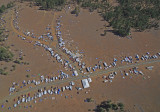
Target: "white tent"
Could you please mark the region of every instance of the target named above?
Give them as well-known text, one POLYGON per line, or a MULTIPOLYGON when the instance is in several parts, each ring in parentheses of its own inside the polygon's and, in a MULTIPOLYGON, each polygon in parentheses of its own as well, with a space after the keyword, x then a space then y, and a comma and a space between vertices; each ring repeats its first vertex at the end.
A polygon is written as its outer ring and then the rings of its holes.
POLYGON ((23 96, 22 101, 23 102, 25 102, 25 98, 23 96))
POLYGON ((63 91, 65 91, 65 87, 63 85, 62 90, 63 91))
POLYGON ((92 80, 91 78, 88 78, 88 81, 89 83, 93 81, 92 80))
POLYGON ((75 76, 78 76, 78 72, 76 70, 73 72, 75 76))
POLYGON ((83 88, 87 88, 90 87, 89 83, 87 79, 83 79, 82 82, 83 88))
POLYGON ((17 106, 17 104, 12 105, 16 108, 17 106))

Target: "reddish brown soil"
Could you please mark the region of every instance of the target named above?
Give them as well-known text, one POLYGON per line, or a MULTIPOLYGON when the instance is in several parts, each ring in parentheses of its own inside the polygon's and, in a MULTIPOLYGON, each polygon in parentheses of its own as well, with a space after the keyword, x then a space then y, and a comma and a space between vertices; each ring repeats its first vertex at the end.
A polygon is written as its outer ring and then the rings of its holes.
MULTIPOLYGON (((102 101, 110 99, 113 101, 120 101, 124 103, 126 107, 126 109, 132 112, 151 112, 158 112, 160 109, 160 103, 159 96, 160 92, 159 85, 160 80, 159 75, 160 75, 159 64, 155 64, 154 70, 150 71, 145 70, 143 65, 141 68, 145 75, 146 79, 145 81, 142 76, 134 76, 131 80, 130 78, 122 79, 119 73, 112 83, 103 83, 102 76, 92 78, 93 82, 91 84, 89 89, 85 89, 78 94, 76 90, 64 92, 62 96, 58 95, 56 96, 56 100, 51 100, 47 99, 41 103, 33 104, 33 108, 29 109, 19 108, 14 109, 14 112, 24 111, 28 112, 29 110, 32 112, 52 112, 50 111, 59 112, 86 112, 90 109, 93 109, 102 101), (96 101, 92 103, 85 103, 84 100, 89 97, 91 97, 96 101), (67 96, 71 95, 74 97, 72 98, 65 99, 65 93, 67 96), (85 94, 86 90, 90 93, 85 94), (151 78, 146 78, 151 75, 151 78)), ((99 59, 109 62, 115 57, 119 57, 127 55, 143 54, 147 52, 154 53, 159 52, 160 48, 160 41, 159 34, 160 36, 160 31, 155 31, 136 33, 138 32, 132 32, 132 39, 122 38, 119 37, 110 32, 108 32, 106 36, 102 36, 99 34, 103 33, 104 28, 103 24, 107 24, 96 12, 90 13, 86 10, 81 10, 80 16, 71 15, 69 12, 66 14, 62 12, 60 15, 63 15, 62 20, 63 28, 62 26, 63 39, 72 43, 69 47, 75 50, 76 46, 81 52, 83 49, 84 55, 84 61, 92 65, 96 63, 99 59)), ((47 55, 43 48, 38 47, 34 47, 33 44, 27 43, 19 39, 15 33, 13 33, 10 27, 11 32, 9 38, 5 44, 9 46, 13 43, 15 45, 10 47, 14 54, 16 59, 20 50, 23 50, 24 57, 24 61, 29 62, 29 65, 17 65, 15 71, 11 72, 6 76, 0 76, 0 99, 7 95, 8 95, 8 89, 13 81, 20 82, 28 78, 24 77, 28 74, 52 74, 52 72, 57 73, 57 70, 64 69, 57 62, 53 63, 54 59, 50 59, 49 53, 47 55), (30 68, 31 72, 25 72, 30 68)), ((48 24, 51 24, 53 16, 51 12, 37 11, 37 7, 30 8, 25 6, 21 4, 24 9, 20 13, 20 21, 19 26, 24 30, 28 29, 33 30, 38 34, 43 34, 45 29, 48 24)), ((3 67, 7 65, 9 69, 13 63, 11 62, 7 64, 4 62, 0 62, 3 63, 3 67)), ((80 80, 76 81, 76 86, 81 86, 80 80)), ((6 17, 8 23, 9 25, 10 19, 6 17)), ((24 105, 30 105, 31 103, 24 105)), ((9 16, 9 14, 5 16, 9 16)))
POLYGON ((137 33, 139 32, 134 32, 132 33, 132 37, 133 39, 122 38, 115 35, 113 33, 107 32, 106 36, 101 36, 102 33, 103 35, 104 26, 102 25, 106 24, 107 25, 109 23, 104 22, 102 18, 95 12, 91 13, 85 10, 82 10, 80 15, 77 17, 74 16, 69 13, 63 15, 62 24, 63 22, 63 36, 64 40, 68 39, 73 40, 76 44, 80 51, 83 50, 85 54, 85 56, 87 60, 90 64, 93 63, 97 62, 96 58, 98 58, 104 60, 109 60, 114 58, 112 57, 118 57, 132 55, 133 57, 136 53, 141 54, 143 54, 148 51, 149 52, 159 52, 160 47, 159 42, 160 44, 160 40, 159 36, 160 32, 159 31, 145 32, 137 33), (69 36, 67 35, 70 34, 69 36))
POLYGON ((10 2, 15 1, 13 0, 0 0, 0 5, 3 5, 1 4, 5 5, 10 2))
POLYGON ((19 25, 22 31, 27 31, 27 30, 31 32, 33 31, 36 34, 42 35, 42 34, 46 33, 46 30, 45 30, 48 25, 52 25, 51 24, 53 17, 53 13, 50 11, 38 10, 38 7, 30 8, 32 7, 27 7, 23 6, 26 8, 21 7, 22 9, 22 11, 20 11, 19 16, 19 25))

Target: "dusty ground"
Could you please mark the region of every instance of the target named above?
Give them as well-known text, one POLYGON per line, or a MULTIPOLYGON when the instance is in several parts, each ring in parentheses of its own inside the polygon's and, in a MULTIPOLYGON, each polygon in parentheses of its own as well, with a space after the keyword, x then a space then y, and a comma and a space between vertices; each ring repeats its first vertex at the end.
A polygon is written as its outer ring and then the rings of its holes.
MULTIPOLYGON (((89 108, 90 109, 94 109, 97 104, 100 104, 100 102, 106 100, 110 99, 113 101, 122 102, 124 103, 127 110, 131 112, 143 112, 141 111, 148 112, 155 112, 159 111, 160 107, 159 109, 160 104, 159 99, 160 90, 157 84, 157 82, 158 84, 160 79, 158 78, 160 74, 158 73, 160 72, 158 67, 157 67, 152 71, 147 71, 143 72, 147 75, 145 75, 146 79, 145 79, 141 76, 126 77, 126 79, 122 79, 122 78, 119 74, 116 78, 112 83, 103 83, 102 80, 101 76, 99 77, 94 78, 92 83, 91 84, 91 88, 80 91, 78 95, 75 89, 72 91, 65 91, 65 92, 58 95, 48 96, 44 97, 42 103, 33 104, 33 108, 28 108, 30 109, 23 108, 23 106, 28 106, 32 105, 32 103, 24 105, 20 108, 17 108, 16 111, 25 110, 26 112, 30 110, 31 112, 34 111, 42 112, 45 111, 49 112, 53 110, 56 112, 73 112, 77 111, 82 112, 87 112, 89 108), (90 97, 94 99, 94 102, 90 103, 88 103, 84 102, 84 99, 89 98, 91 98, 90 97), (51 97, 55 97, 57 99, 53 100, 52 101, 51 97), (66 100, 65 96, 69 96, 66 100), (85 93, 87 90, 88 94, 85 93), (150 76, 150 78, 147 77, 150 76)), ((81 85, 80 81, 76 81, 77 86, 81 85)), ((159 64, 155 65, 159 67, 159 64)))
MULTIPOLYGON (((55 61, 51 57, 49 53, 45 53, 47 52, 42 48, 40 47, 36 47, 32 44, 25 42, 22 40, 18 38, 16 33, 10 32, 10 34, 7 41, 5 43, 6 46, 10 46, 10 50, 15 54, 14 59, 18 58, 20 52, 22 49, 24 60, 21 61, 26 62, 30 63, 28 64, 30 65, 20 65, 16 64, 16 70, 12 72, 10 72, 11 65, 15 64, 11 62, 10 63, 0 62, 2 64, 4 64, 0 67, 10 66, 8 68, 9 74, 7 77, 3 76, 1 76, 0 80, 1 85, 5 84, 5 88, 4 86, 0 86, 2 87, 4 91, 2 92, 1 93, 0 97, 1 97, 5 96, 7 91, 8 91, 8 87, 10 86, 13 81, 20 82, 24 80, 22 79, 26 79, 26 75, 29 74, 30 76, 34 74, 36 74, 36 75, 40 73, 41 74, 56 74, 58 70, 64 69, 56 62, 52 62, 55 61), (27 70, 32 70, 29 72, 25 71, 27 70)), ((4 19, 8 19, 8 23, 10 26, 10 22, 11 18, 8 18, 11 13, 11 12, 5 16, 6 18, 4 19)), ((11 30, 13 29, 9 28, 7 29, 11 30)), ((27 14, 26 12, 25 14, 27 14)))
POLYGON ((47 30, 45 30, 48 25, 52 25, 51 24, 53 17, 53 12, 50 11, 38 10, 38 7, 30 8, 32 7, 25 7, 23 4, 20 8, 21 10, 19 14, 19 25, 22 31, 26 31, 35 32, 33 33, 41 35, 47 32, 45 31, 47 30))
POLYGON ((1 4, 5 5, 10 2, 14 1, 16 0, 0 0, 0 5, 3 5, 1 4))
MULTIPOLYGON (((158 112, 160 109, 160 99, 159 95, 160 93, 160 89, 158 86, 160 81, 159 74, 160 76, 159 64, 156 64, 154 69, 150 71, 145 70, 143 65, 141 68, 145 74, 146 80, 141 76, 134 76, 131 80, 130 78, 122 79, 119 72, 115 80, 111 83, 103 83, 102 76, 97 77, 93 78, 93 82, 91 84, 91 88, 83 90, 78 95, 76 90, 65 92, 61 95, 57 95, 55 100, 46 100, 41 103, 33 104, 33 108, 30 109, 18 108, 13 111, 17 112, 22 111, 28 112, 29 110, 32 112, 49 112, 54 110, 56 112, 86 112, 90 109, 94 109, 96 105, 102 101, 110 99, 113 101, 121 101, 126 105, 126 109, 132 112, 158 112), (84 103, 84 98, 92 97, 96 101, 92 103, 84 103), (64 95, 70 96, 69 98, 65 99, 64 95), (90 92, 85 95, 85 91, 90 92), (149 76, 152 78, 147 78, 149 76)), ((115 57, 119 57, 127 55, 143 54, 147 52, 154 53, 159 52, 160 48, 160 41, 159 34, 160 36, 160 31, 156 31, 144 32, 140 33, 134 32, 132 34, 133 39, 121 38, 116 36, 109 32, 108 32, 106 36, 100 36, 103 32, 105 22, 102 19, 96 12, 90 13, 86 10, 81 10, 80 16, 76 17, 68 12, 66 13, 63 12, 59 15, 63 15, 62 20, 63 28, 62 26, 63 39, 72 44, 69 47, 75 50, 76 46, 85 55, 84 60, 89 65, 95 64, 99 60, 111 61, 115 57)), ((27 74, 31 75, 44 74, 48 74, 57 73, 58 70, 63 69, 57 62, 53 63, 54 59, 50 59, 49 53, 48 56, 45 51, 41 47, 36 47, 31 44, 19 39, 16 34, 11 31, 8 39, 5 44, 8 45, 15 55, 16 59, 21 49, 24 55, 24 61, 29 62, 29 65, 16 65, 16 71, 10 72, 8 76, 0 76, 0 90, 4 90, 0 92, 0 98, 2 98, 8 94, 8 88, 13 81, 20 82, 27 78, 26 77, 27 74), (30 72, 26 72, 29 68, 30 72), (10 46, 13 44, 15 46, 10 46)), ((37 10, 37 7, 30 8, 26 6, 21 4, 22 8, 20 12, 20 21, 19 26, 24 30, 30 29, 31 30, 38 34, 43 34, 45 30, 47 24, 51 24, 53 17, 52 12, 48 12, 37 10)), ((12 63, 7 64, 3 62, 0 62, 2 67, 7 66, 9 67, 14 64, 12 63)), ((10 14, 6 15, 6 19, 10 21, 9 15, 10 14)), ((80 86, 81 86, 80 80, 75 83, 80 86)))
POLYGON ((149 52, 158 52, 160 48, 159 44, 160 40, 159 36, 160 32, 158 31, 148 32, 144 32, 140 33, 134 32, 132 34, 133 39, 122 38, 114 35, 113 33, 107 32, 106 36, 101 36, 102 33, 103 35, 104 26, 102 25, 106 24, 107 25, 108 24, 101 20, 103 20, 96 12, 90 13, 86 10, 82 10, 80 15, 77 17, 74 16, 69 13, 65 14, 61 14, 63 15, 62 22, 64 28, 63 29, 63 36, 64 40, 68 39, 66 40, 74 41, 75 46, 79 48, 79 50, 84 52, 85 54, 86 59, 89 63, 90 64, 97 62, 96 57, 100 60, 112 60, 114 56, 115 57, 127 56, 132 55, 133 57, 136 53, 140 54, 143 54, 148 51, 149 52))

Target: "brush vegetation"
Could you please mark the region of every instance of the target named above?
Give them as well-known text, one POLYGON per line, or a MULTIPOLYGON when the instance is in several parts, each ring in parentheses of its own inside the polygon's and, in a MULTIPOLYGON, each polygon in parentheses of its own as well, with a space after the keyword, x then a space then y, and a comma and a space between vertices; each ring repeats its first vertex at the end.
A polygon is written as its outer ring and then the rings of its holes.
POLYGON ((111 112, 109 111, 116 112, 125 112, 124 108, 124 104, 120 102, 121 103, 114 103, 110 100, 105 101, 101 102, 101 104, 97 106, 97 109, 96 107, 95 112, 111 112))
MULTIPOLYGON (((108 0, 63 0, 28 0, 30 1, 34 1, 36 5, 41 6, 41 9, 53 9, 58 6, 64 6, 65 2, 67 4, 66 2, 71 3, 75 3, 79 6, 84 8, 88 8, 91 12, 95 10, 97 10, 104 19, 105 20, 109 22, 109 28, 110 26, 114 29, 113 30, 112 32, 118 35, 123 37, 129 35, 131 31, 131 29, 134 29, 136 31, 141 32, 147 29, 149 29, 153 28, 157 29, 159 28, 160 12, 160 0, 118 0, 116 1, 118 2, 113 5, 108 2, 108 0)), ((79 14, 79 10, 77 6, 76 5, 75 10, 74 9, 71 13, 78 15, 79 14)))
POLYGON ((14 3, 13 2, 9 2, 5 7, 5 5, 1 5, 0 10, 0 15, 7 9, 8 9, 14 6, 14 3))
POLYGON ((135 30, 140 32, 145 30, 148 29, 153 28, 157 29, 159 27, 160 13, 160 1, 158 0, 117 0, 117 5, 113 6, 106 0, 73 0, 77 2, 77 4, 81 5, 81 7, 86 8, 87 8, 91 11, 97 10, 105 20, 109 22, 109 25, 113 28, 113 32, 118 35, 122 36, 126 36, 130 34, 131 29, 135 29, 135 30))
POLYGON ((0 61, 4 61, 8 62, 13 60, 13 56, 14 56, 10 50, 9 52, 9 49, 5 47, 0 46, 0 61))

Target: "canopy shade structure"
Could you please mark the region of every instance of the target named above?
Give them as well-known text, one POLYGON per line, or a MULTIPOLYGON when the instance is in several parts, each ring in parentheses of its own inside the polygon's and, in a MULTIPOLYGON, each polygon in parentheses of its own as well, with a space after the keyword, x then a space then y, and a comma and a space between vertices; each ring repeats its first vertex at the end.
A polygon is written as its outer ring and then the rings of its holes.
POLYGON ((83 79, 82 82, 83 88, 89 88, 90 87, 89 83, 87 79, 83 79))

